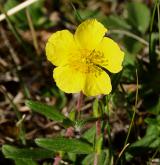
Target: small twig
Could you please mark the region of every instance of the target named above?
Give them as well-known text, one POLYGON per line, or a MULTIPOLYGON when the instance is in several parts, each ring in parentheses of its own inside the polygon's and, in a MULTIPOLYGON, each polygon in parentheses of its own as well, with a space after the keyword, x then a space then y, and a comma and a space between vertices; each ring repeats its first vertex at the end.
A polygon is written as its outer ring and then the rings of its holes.
MULTIPOLYGON (((19 121, 22 120, 21 115, 21 114, 18 109, 16 105, 13 101, 13 100, 9 95, 5 88, 2 86, 0 86, 0 90, 8 100, 12 106, 14 111, 15 111, 15 113, 17 117, 17 118, 19 121)), ((19 138, 21 139, 23 145, 24 144, 25 146, 26 142, 25 137, 25 133, 22 121, 21 123, 17 126, 19 126, 20 130, 19 138)))
POLYGON ((4 8, 1 4, 0 2, 0 11, 4 14, 9 27, 11 31, 12 32, 19 43, 20 44, 22 44, 23 47, 23 44, 21 43, 23 43, 22 39, 19 33, 16 28, 12 23, 7 13, 4 8))
POLYGON ((12 57, 12 59, 16 65, 19 65, 20 63, 20 61, 17 54, 10 43, 8 39, 5 31, 2 27, 1 25, 0 27, 0 31, 2 38, 3 39, 5 44, 9 51, 12 57))
POLYGON ((117 165, 119 161, 119 160, 126 149, 130 144, 129 143, 125 145, 119 154, 117 159, 115 163, 115 165, 117 165))
MULTIPOLYGON (((124 30, 115 29, 111 30, 107 33, 112 34, 118 34, 125 35, 134 39, 140 42, 148 47, 149 47, 149 42, 138 36, 130 32, 125 30, 124 30)), ((156 53, 159 54, 160 54, 160 50, 158 49, 156 49, 156 53)))
MULTIPOLYGON (((14 7, 11 9, 7 11, 7 15, 9 16, 13 15, 23 9, 38 1, 39 0, 28 0, 20 4, 15 7, 14 7)), ((1 14, 0 17, 0 22, 5 19, 6 19, 6 15, 5 14, 1 14)))
POLYGON ((125 145, 121 151, 118 156, 119 159, 123 153, 130 144, 129 143, 125 145))
POLYGON ((12 106, 12 107, 15 112, 17 116, 17 119, 20 120, 21 119, 21 115, 19 111, 18 110, 17 106, 16 105, 13 101, 13 100, 6 90, 4 86, 0 86, 0 90, 8 100, 12 106))
POLYGON ((37 55, 40 55, 40 52, 37 40, 37 38, 33 23, 31 16, 29 12, 28 8, 26 8, 26 14, 28 22, 32 36, 33 40, 33 44, 36 51, 37 55))
POLYGON ((110 34, 115 33, 120 34, 128 36, 137 40, 143 44, 147 46, 149 46, 149 43, 147 41, 140 37, 128 31, 116 29, 112 29, 114 30, 110 30, 109 33, 112 33, 110 34))
POLYGON ((3 39, 5 43, 7 48, 8 48, 12 59, 15 65, 14 68, 15 66, 16 76, 18 77, 18 81, 19 80, 22 87, 24 91, 25 96, 28 98, 30 98, 30 94, 26 85, 23 81, 23 80, 20 74, 18 69, 20 62, 18 56, 16 52, 12 46, 8 38, 7 37, 6 33, 2 27, 1 25, 0 27, 0 32, 2 36, 2 40, 3 39))
POLYGON ((160 150, 160 147, 158 147, 155 152, 151 158, 149 162, 150 162, 149 165, 152 165, 152 162, 155 157, 160 150))

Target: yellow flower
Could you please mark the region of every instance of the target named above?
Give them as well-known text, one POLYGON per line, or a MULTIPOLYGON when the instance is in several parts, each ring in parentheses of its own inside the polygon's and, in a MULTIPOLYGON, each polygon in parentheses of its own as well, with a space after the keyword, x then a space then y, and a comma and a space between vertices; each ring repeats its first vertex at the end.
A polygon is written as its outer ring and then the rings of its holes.
POLYGON ((90 19, 81 23, 78 27, 74 35, 67 30, 62 30, 52 34, 48 40, 46 47, 46 52, 47 58, 53 65, 57 66, 53 72, 53 76, 58 87, 63 91, 67 93, 77 93, 81 91, 88 96, 93 96, 101 94, 109 94, 112 89, 110 78, 108 74, 103 70, 107 69, 109 72, 115 73, 119 72, 122 68, 122 62, 124 57, 124 53, 120 49, 118 45, 111 39, 107 37, 104 37, 105 33, 107 30, 102 24, 95 19, 90 19))

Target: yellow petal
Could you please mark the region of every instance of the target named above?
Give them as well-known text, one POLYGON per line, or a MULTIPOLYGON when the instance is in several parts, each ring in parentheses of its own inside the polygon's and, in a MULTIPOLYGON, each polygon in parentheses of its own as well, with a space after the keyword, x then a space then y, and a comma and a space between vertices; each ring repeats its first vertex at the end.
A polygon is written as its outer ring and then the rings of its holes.
POLYGON ((124 52, 122 51, 121 50, 117 43, 115 42, 111 39, 107 37, 104 37, 102 41, 96 50, 98 50, 102 52, 104 56, 104 60, 105 62, 101 64, 99 64, 108 70, 113 73, 115 73, 119 72, 122 68, 122 64, 124 57, 124 52))
POLYGON ((91 50, 95 49, 98 44, 100 43, 103 38, 104 35, 107 30, 102 24, 95 19, 89 19, 85 21, 80 24, 77 29, 74 36, 76 41, 81 48, 91 50))
POLYGON ((46 51, 47 59, 55 65, 58 66, 66 64, 68 60, 70 54, 73 49, 75 49, 75 44, 73 36, 74 35, 67 30, 63 30, 52 34, 48 40, 47 44, 46 45, 46 51))
POLYGON ((60 66, 56 68, 55 67, 53 74, 53 76, 57 86, 63 91, 67 93, 77 93, 81 91, 84 85, 85 80, 85 76, 84 74, 73 69, 68 66, 60 66))
POLYGON ((102 94, 109 94, 111 92, 112 88, 110 78, 108 75, 108 74, 101 70, 101 73, 100 71, 98 75, 97 75, 93 73, 87 74, 86 77, 85 85, 83 89, 83 93, 88 96, 94 96, 102 94))

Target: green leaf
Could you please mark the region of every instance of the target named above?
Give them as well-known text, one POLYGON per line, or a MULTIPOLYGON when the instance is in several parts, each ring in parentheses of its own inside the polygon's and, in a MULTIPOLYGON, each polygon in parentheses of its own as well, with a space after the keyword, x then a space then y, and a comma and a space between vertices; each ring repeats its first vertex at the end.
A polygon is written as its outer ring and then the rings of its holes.
POLYGON ((50 88, 49 87, 50 95, 49 97, 52 97, 54 95, 55 96, 57 101, 56 100, 56 105, 55 106, 60 109, 61 109, 65 106, 67 102, 67 98, 65 94, 65 93, 58 89, 54 87, 50 88))
POLYGON ((123 65, 124 66, 129 66, 127 65, 135 66, 136 62, 136 58, 135 54, 132 54, 126 51, 125 54, 123 65))
POLYGON ((95 154, 91 153, 93 154, 88 154, 84 159, 83 158, 82 165, 93 165, 94 159, 95 154))
POLYGON ((51 106, 44 104, 41 103, 36 101, 27 100, 26 103, 26 105, 34 111, 39 113, 43 115, 52 120, 59 121, 59 122, 63 122, 63 121, 66 117, 59 112, 54 106, 51 106))
MULTIPOLYGON (((91 18, 96 18, 102 15, 101 14, 98 10, 88 10, 90 9, 83 10, 85 9, 81 10, 82 9, 78 10, 77 11, 83 20, 85 20, 91 18)), ((75 14, 76 16, 76 13, 75 14)))
POLYGON ((156 131, 158 126, 159 126, 160 122, 156 119, 158 118, 146 118, 144 121, 149 125, 147 129, 146 135, 153 134, 155 130, 156 132, 156 133, 157 135, 157 131, 156 131))
POLYGON ((155 114, 159 114, 160 112, 160 98, 159 98, 155 105, 149 108, 148 107, 148 112, 155 114))
POLYGON ((96 129, 95 125, 89 129, 83 134, 83 138, 84 138, 88 141, 93 144, 95 139, 96 129))
POLYGON ((122 78, 122 81, 125 81, 127 83, 133 83, 135 79, 135 74, 136 66, 134 65, 128 64, 130 65, 125 66, 123 70, 122 76, 121 80, 122 78))
POLYGON ((53 152, 51 152, 47 150, 37 148, 35 149, 31 149, 21 148, 23 149, 18 148, 8 145, 3 145, 2 150, 2 151, 6 158, 17 159, 36 159, 51 158, 53 157, 53 152))
MULTIPOLYGON (((15 14, 16 15, 10 16, 10 20, 14 23, 15 23, 16 27, 18 24, 18 26, 22 25, 20 26, 25 26, 23 25, 27 22, 23 20, 26 20, 26 17, 24 11, 20 11, 15 14)), ((18 5, 20 3, 16 0, 7 0, 4 6, 5 10, 7 11, 12 8, 18 5)))
POLYGON ((130 2, 132 3, 128 3, 127 6, 128 16, 128 20, 133 26, 135 28, 142 33, 145 33, 149 26, 150 18, 150 11, 147 6, 143 3, 135 2, 130 2))
POLYGON ((125 47, 128 52, 135 55, 136 57, 136 54, 140 52, 143 47, 142 43, 141 43, 138 41, 132 38, 126 36, 124 37, 123 38, 123 43, 125 47))
MULTIPOLYGON (((101 152, 102 153, 98 155, 98 165, 107 165, 111 164, 112 159, 111 162, 109 156, 109 151, 108 150, 104 150, 101 152)), ((93 153, 88 155, 83 159, 82 164, 83 165, 93 165, 94 161, 95 153, 94 155, 93 153)))
POLYGON ((15 160, 15 165, 38 165, 36 162, 30 159, 19 159, 15 160))
POLYGON ((157 138, 155 134, 151 134, 153 135, 146 136, 132 144, 129 148, 139 148, 144 147, 142 148, 148 147, 154 142, 156 138, 157 138))
POLYGON ((67 118, 62 114, 58 111, 59 109, 57 111, 57 107, 51 106, 44 104, 41 103, 36 101, 28 100, 26 101, 26 105, 34 111, 39 113, 52 120, 56 121, 61 122, 62 125, 66 128, 74 125, 74 122, 67 118))
POLYGON ((102 21, 102 22, 107 28, 112 29, 125 29, 130 30, 131 28, 131 27, 127 22, 126 20, 121 17, 117 15, 111 15, 107 17, 105 17, 102 21))
POLYGON ((113 162, 112 158, 113 160, 113 157, 110 157, 110 153, 109 152, 111 151, 107 150, 103 150, 99 156, 98 165, 104 165, 113 164, 112 160, 113 162))
POLYGON ((68 153, 69 160, 72 160, 70 161, 75 162, 77 157, 75 153, 68 153))
POLYGON ((39 0, 38 3, 34 3, 28 7, 30 15, 31 15, 32 21, 35 27, 37 27, 44 26, 44 25, 47 21, 47 17, 44 17, 44 13, 42 9, 44 6, 44 4, 45 0, 39 0))
POLYGON ((70 139, 63 137, 58 137, 56 138, 39 138, 35 140, 37 141, 35 141, 38 146, 45 148, 52 151, 61 151, 80 154, 85 154, 92 153, 93 151, 93 149, 91 145, 78 139, 70 139))
POLYGON ((126 158, 127 160, 131 160, 134 156, 140 155, 146 153, 152 149, 154 149, 158 147, 159 147, 160 143, 160 138, 157 138, 157 135, 154 134, 146 136, 132 144, 131 145, 127 150, 128 151, 124 154, 126 154, 126 158))

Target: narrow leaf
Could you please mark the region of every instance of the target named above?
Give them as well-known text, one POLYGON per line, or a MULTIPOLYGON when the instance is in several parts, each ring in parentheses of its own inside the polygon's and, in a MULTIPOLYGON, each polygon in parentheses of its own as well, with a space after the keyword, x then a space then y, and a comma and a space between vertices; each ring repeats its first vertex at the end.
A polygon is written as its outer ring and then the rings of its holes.
POLYGON ((19 159, 15 160, 15 165, 38 165, 36 162, 30 159, 19 159))
POLYGON ((26 105, 34 111, 39 113, 43 115, 52 120, 59 121, 59 122, 63 122, 63 121, 65 118, 65 116, 60 113, 54 106, 51 106, 44 104, 41 103, 36 101, 27 100, 26 103, 26 105))
POLYGON ((125 29, 130 30, 131 29, 131 25, 128 24, 126 20, 121 17, 117 15, 111 15, 109 16, 104 18, 102 21, 105 26, 110 29, 123 29, 124 30, 125 29))
POLYGON ((41 147, 45 148, 52 151, 61 151, 73 153, 82 154, 92 153, 93 151, 93 149, 91 145, 87 143, 77 139, 70 139, 63 137, 59 137, 55 138, 42 138, 36 139, 36 144, 41 147))
POLYGON ((48 150, 41 149, 35 148, 37 149, 25 149, 27 148, 23 149, 25 148, 22 149, 18 148, 8 145, 3 145, 2 150, 2 151, 6 158, 17 159, 36 159, 51 158, 53 157, 53 152, 48 151, 48 150))

